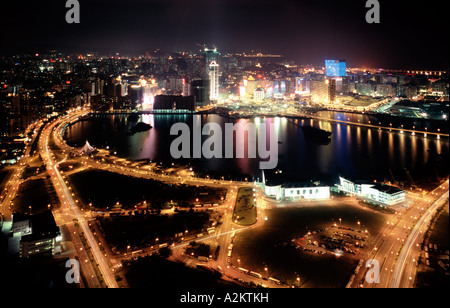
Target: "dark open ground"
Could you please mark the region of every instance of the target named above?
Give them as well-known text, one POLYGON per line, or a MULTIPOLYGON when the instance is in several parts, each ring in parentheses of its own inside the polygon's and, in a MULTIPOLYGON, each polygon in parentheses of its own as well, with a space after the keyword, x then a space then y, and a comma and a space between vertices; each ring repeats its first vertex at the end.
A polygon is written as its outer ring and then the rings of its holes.
POLYGON ((322 206, 318 205, 298 208, 278 208, 265 211, 268 219, 263 226, 238 233, 235 238, 232 259, 233 264, 238 265, 237 258, 240 258, 240 266, 250 270, 258 271, 265 276, 264 267, 268 266, 268 275, 281 279, 291 285, 299 274, 302 287, 345 287, 355 267, 359 260, 359 256, 350 255, 346 253, 342 257, 338 258, 331 254, 319 255, 298 250, 291 244, 291 240, 305 235, 308 231, 312 232, 325 227, 329 227, 334 223, 340 224, 338 219, 342 217, 342 227, 360 228, 356 221, 360 220, 363 231, 367 228, 370 234, 374 235, 384 223, 387 215, 363 209, 353 205, 322 206))
POLYGON ((100 170, 89 170, 70 175, 70 180, 74 185, 75 190, 79 195, 86 205, 92 202, 93 207, 105 209, 110 208, 118 202, 122 203, 122 208, 129 209, 134 208, 135 205, 145 200, 152 206, 160 207, 171 200, 185 206, 193 205, 197 197, 200 203, 215 203, 220 201, 220 197, 225 196, 227 190, 206 187, 202 186, 198 187, 179 184, 179 185, 166 184, 158 181, 147 179, 137 178, 100 170))

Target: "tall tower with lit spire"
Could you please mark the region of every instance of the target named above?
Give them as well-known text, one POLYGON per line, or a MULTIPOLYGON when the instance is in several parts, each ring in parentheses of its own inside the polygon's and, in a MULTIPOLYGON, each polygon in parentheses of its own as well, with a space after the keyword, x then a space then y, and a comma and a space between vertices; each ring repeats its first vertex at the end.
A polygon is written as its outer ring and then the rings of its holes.
POLYGON ((210 48, 204 47, 204 54, 206 63, 205 72, 205 79, 209 81, 209 96, 210 100, 217 100, 219 97, 219 54, 216 47, 210 48))

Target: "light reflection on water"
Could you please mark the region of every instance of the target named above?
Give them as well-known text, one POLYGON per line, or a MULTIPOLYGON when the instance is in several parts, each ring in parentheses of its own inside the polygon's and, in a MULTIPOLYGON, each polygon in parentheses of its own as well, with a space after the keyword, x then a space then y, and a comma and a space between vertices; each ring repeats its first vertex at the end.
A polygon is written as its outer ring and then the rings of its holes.
MULTIPOLYGON (((449 147, 448 139, 436 140, 435 136, 424 137, 418 134, 414 136, 408 133, 391 132, 373 128, 361 127, 310 119, 306 120, 279 118, 229 119, 216 115, 201 115, 202 125, 211 121, 220 124, 224 135, 224 124, 228 122, 255 122, 257 131, 261 123, 270 122, 274 124, 278 135, 278 164, 277 168, 296 179, 301 180, 311 178, 324 179, 334 179, 339 175, 355 177, 390 179, 389 168, 398 174, 404 173, 404 168, 408 169, 412 174, 433 175, 435 171, 428 167, 431 162, 429 150, 441 153, 448 157, 449 147), (331 142, 327 145, 319 145, 306 139, 301 129, 301 125, 309 125, 332 131, 331 142)), ((78 122, 67 129, 65 136, 70 145, 82 146, 87 138, 92 145, 102 148, 108 147, 117 151, 118 155, 134 160, 143 159, 166 162, 173 161, 170 154, 170 144, 176 136, 170 136, 170 126, 177 122, 185 122, 192 128, 192 115, 149 115, 141 115, 139 120, 154 126, 150 130, 132 135, 128 134, 129 128, 136 123, 131 121, 124 115, 97 116, 93 119, 78 122)), ((242 177, 261 177, 258 158, 207 159, 202 158, 176 161, 210 173, 217 178, 221 176, 235 178, 242 177)), ((364 115, 347 115, 336 113, 333 118, 349 118, 353 120, 367 121, 364 115)), ((202 141, 209 137, 203 136, 202 141)), ((443 172, 448 172, 448 166, 443 172)), ((247 136, 245 142, 249 142, 247 136)))

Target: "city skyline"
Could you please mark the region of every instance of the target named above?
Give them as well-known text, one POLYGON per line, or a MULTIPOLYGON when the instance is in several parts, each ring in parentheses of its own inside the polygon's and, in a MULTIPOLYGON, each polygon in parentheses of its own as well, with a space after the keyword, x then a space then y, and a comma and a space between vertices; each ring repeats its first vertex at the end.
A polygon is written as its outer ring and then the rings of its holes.
POLYGON ((80 24, 67 24, 64 17, 67 11, 63 3, 52 1, 44 3, 2 2, 0 24, 4 30, 0 54, 26 52, 32 53, 55 49, 65 52, 97 51, 103 53, 143 54, 147 51, 158 49, 170 51, 195 50, 197 43, 220 46, 221 52, 241 52, 253 50, 257 52, 282 54, 297 63, 318 65, 326 59, 346 59, 351 67, 379 67, 395 69, 413 68, 418 69, 448 69, 448 40, 444 40, 447 23, 440 7, 444 2, 436 1, 425 7, 414 6, 404 1, 396 4, 380 1, 380 24, 368 24, 364 18, 368 10, 364 1, 351 1, 308 3, 301 1, 204 1, 186 2, 176 0, 170 1, 98 1, 80 2, 80 24))
POLYGON ((443 1, 432 1, 421 7, 405 1, 369 0, 316 1, 270 0, 53 0, 43 1, 7 0, 0 2, 0 202, 0 272, 5 286, 23 290, 41 288, 147 288, 146 297, 176 302, 214 303, 299 301, 298 288, 435 288, 449 285, 449 74, 447 22, 443 1), (269 291, 274 288, 286 289, 283 293, 269 291))

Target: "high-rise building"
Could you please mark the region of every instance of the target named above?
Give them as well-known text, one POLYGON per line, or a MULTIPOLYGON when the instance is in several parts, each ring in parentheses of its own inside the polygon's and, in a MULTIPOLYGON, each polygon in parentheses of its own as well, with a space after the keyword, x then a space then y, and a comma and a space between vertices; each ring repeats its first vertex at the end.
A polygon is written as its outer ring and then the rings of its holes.
POLYGON ((11 126, 11 124, 14 120, 14 115, 12 107, 12 101, 7 95, 6 91, 0 93, 0 137, 3 136, 7 136, 12 135, 11 126))
POLYGON ((122 96, 123 97, 128 95, 128 89, 129 85, 127 81, 126 80, 122 80, 120 83, 120 96, 122 96))
POLYGON ((311 80, 311 92, 312 100, 315 102, 322 103, 326 101, 327 101, 328 95, 328 85, 325 81, 321 80, 311 80))
POLYGON ((186 85, 186 81, 185 78, 181 77, 170 77, 167 84, 167 88, 166 90, 167 94, 178 95, 187 95, 186 85))
POLYGON ((196 97, 196 106, 199 107, 207 105, 210 103, 210 99, 209 91, 210 89, 208 80, 201 79, 199 80, 193 80, 190 84, 190 94, 196 97))
POLYGON ((336 79, 332 78, 326 81, 328 81, 328 103, 334 103, 336 98, 336 79))
POLYGON ((205 77, 204 79, 209 81, 209 100, 217 100, 219 97, 219 53, 217 52, 217 48, 210 49, 205 47, 204 54, 206 63, 205 72, 205 77))
POLYGON ((91 96, 104 94, 104 91, 105 81, 101 79, 99 79, 98 78, 91 82, 91 96))
POLYGON ((210 100, 217 100, 219 97, 219 64, 214 61, 209 64, 208 71, 210 86, 210 100))
POLYGON ((265 94, 264 89, 262 87, 258 87, 258 88, 254 90, 254 101, 257 102, 262 102, 264 100, 265 94))

